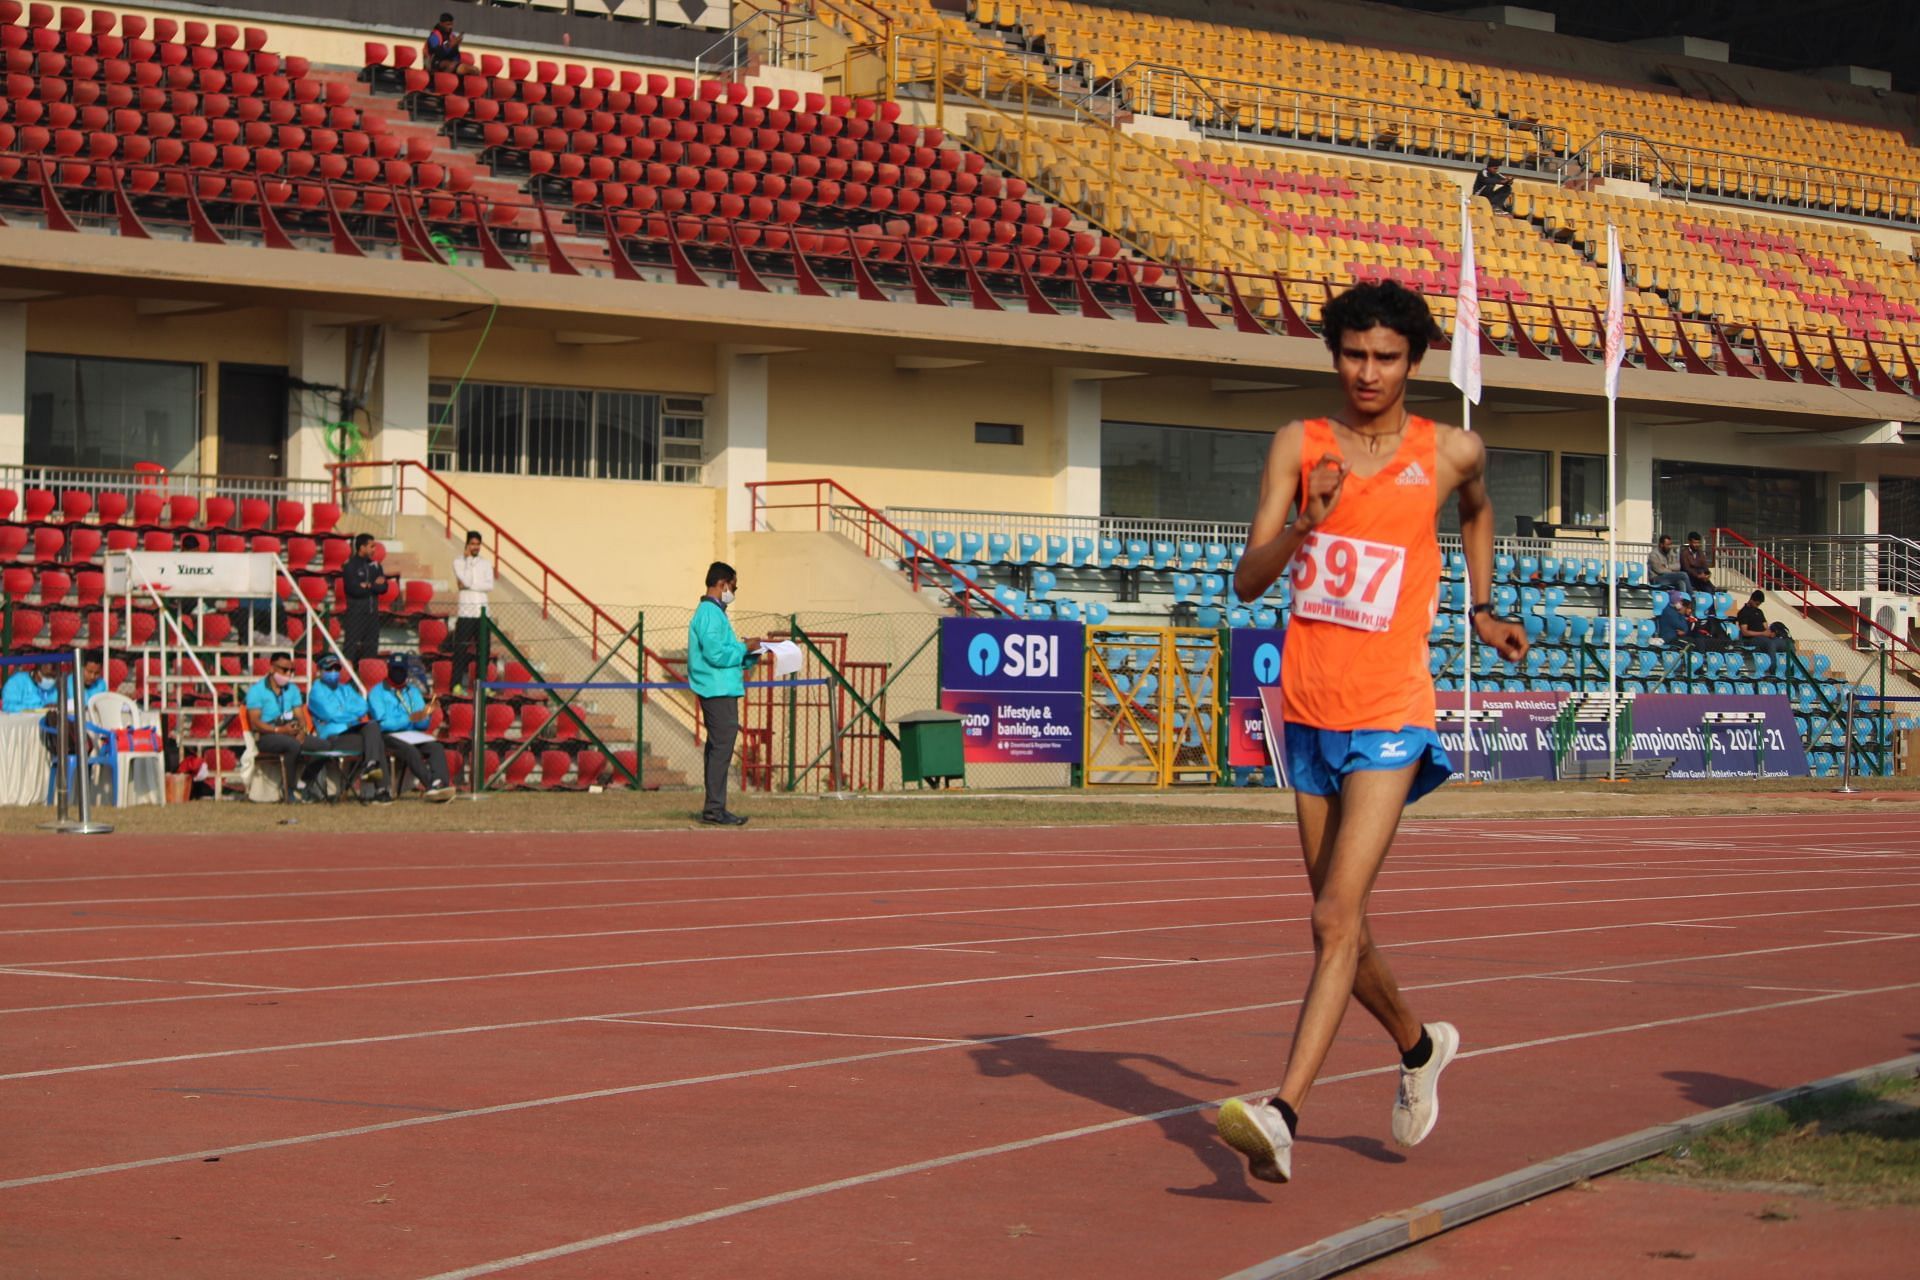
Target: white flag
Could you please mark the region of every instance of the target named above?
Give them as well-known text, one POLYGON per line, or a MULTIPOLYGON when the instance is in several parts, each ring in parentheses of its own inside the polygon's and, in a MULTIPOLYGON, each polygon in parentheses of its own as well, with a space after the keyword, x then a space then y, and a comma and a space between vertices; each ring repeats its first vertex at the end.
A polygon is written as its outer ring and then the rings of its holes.
POLYGON ((1480 403, 1482 391, 1482 356, 1480 346, 1480 314, 1472 230, 1467 201, 1463 199, 1461 206, 1462 246, 1456 297, 1456 318, 1451 343, 1450 380, 1474 405, 1480 403))
POLYGON ((1624 316, 1624 281, 1617 232, 1611 222, 1608 226, 1608 297, 1604 324, 1605 360, 1605 392, 1610 401, 1617 399, 1619 372, 1625 353, 1624 316))

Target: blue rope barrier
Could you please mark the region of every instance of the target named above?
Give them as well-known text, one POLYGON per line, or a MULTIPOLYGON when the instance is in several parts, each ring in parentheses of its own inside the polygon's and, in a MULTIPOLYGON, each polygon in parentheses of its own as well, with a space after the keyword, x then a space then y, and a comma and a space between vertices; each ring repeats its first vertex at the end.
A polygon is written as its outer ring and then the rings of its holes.
POLYGON ((0 657, 0 669, 19 666, 74 665, 74 655, 70 652, 50 652, 43 655, 35 654, 21 655, 9 657, 0 657))
MULTIPOLYGON (((502 682, 486 681, 480 686, 488 692, 515 691, 574 690, 628 691, 649 690, 691 690, 691 685, 685 682, 502 682)), ((823 686, 833 683, 824 677, 796 680, 763 680, 742 682, 746 688, 779 688, 823 686)))
POLYGON ((1905 695, 1895 696, 1868 694, 1854 694, 1855 702, 1909 703, 1920 703, 1920 696, 1909 696, 1905 695))

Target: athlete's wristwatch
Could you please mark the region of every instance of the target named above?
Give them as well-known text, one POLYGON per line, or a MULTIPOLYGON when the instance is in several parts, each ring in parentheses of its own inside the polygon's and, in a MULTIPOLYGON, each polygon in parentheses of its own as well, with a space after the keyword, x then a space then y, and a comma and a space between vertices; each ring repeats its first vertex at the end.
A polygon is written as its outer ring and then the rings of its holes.
POLYGON ((1490 602, 1482 602, 1472 606, 1469 612, 1470 621, 1484 613, 1501 621, 1508 620, 1495 613, 1495 606, 1490 602))

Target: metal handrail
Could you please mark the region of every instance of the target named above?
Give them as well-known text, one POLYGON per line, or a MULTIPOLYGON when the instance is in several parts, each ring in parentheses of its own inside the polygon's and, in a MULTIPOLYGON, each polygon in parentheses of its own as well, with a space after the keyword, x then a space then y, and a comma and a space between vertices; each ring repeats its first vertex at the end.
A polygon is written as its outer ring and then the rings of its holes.
MULTIPOLYGON (((1920 223, 1920 181, 1905 181, 1891 177, 1736 152, 1719 151, 1679 144, 1658 144, 1641 134, 1624 130, 1601 130, 1572 154, 1582 159, 1588 174, 1603 175, 1613 172, 1609 149, 1621 143, 1644 149, 1655 160, 1652 186, 1661 187, 1660 171, 1663 166, 1667 174, 1666 184, 1678 189, 1684 200, 1703 190, 1723 198, 1800 208, 1842 210, 1842 194, 1858 194, 1862 210, 1852 216, 1903 224, 1920 223), (1760 180, 1801 190, 1797 201, 1758 196, 1751 190, 1760 180), (1728 196, 1728 177, 1736 173, 1745 175, 1750 191, 1743 195, 1728 196), (1694 168, 1713 179, 1711 187, 1696 187, 1692 179, 1694 168), (1880 196, 1884 207, 1877 213, 1865 211, 1868 195, 1880 196), (1835 197, 1824 202, 1814 198, 1814 188, 1831 187, 1835 197), (1903 198, 1910 203, 1905 217, 1896 212, 1896 201, 1903 198), (1602 162, 1596 166, 1590 160, 1597 148, 1602 162)), ((1646 181, 1630 153, 1624 159, 1628 178, 1646 181)))
POLYGON ((329 489, 328 481, 209 473, 24 464, 0 464, 0 488, 37 488, 94 493, 118 492, 130 495, 145 492, 176 496, 282 499, 310 502, 326 499, 329 489))
MULTIPOLYGON (((490 532, 491 549, 498 571, 515 576, 528 591, 538 593, 543 618, 556 615, 582 632, 597 660, 603 645, 615 645, 629 629, 511 534, 434 470, 415 460, 329 463, 328 468, 336 500, 345 508, 353 495, 384 489, 390 501, 389 517, 400 515, 405 492, 418 492, 433 511, 442 516, 445 535, 451 537, 457 525, 480 524, 490 532), (391 474, 385 484, 356 487, 350 477, 387 468, 391 474), (503 544, 516 552, 537 575, 508 561, 501 553, 503 544), (430 487, 408 487, 405 477, 417 471, 430 487), (464 515, 456 520, 456 506, 464 515)), ((684 678, 684 671, 654 649, 643 647, 643 661, 657 663, 670 680, 684 678)), ((637 673, 642 681, 649 677, 643 669, 637 673)))
MULTIPOLYGON (((1711 532, 1711 551, 1717 561, 1720 557, 1720 544, 1723 537, 1752 554, 1756 571, 1748 575, 1758 586, 1762 581, 1761 567, 1768 570, 1773 577, 1788 584, 1784 589, 1776 582, 1772 589, 1798 598, 1802 614, 1809 614, 1816 608, 1836 611, 1848 621, 1851 637, 1856 646, 1876 632, 1890 643, 1878 647, 1902 650, 1909 654, 1920 655, 1920 647, 1868 617, 1835 593, 1731 528, 1715 527, 1711 532), (1813 603, 1816 596, 1820 598, 1820 604, 1813 603)), ((1896 657, 1895 663, 1910 678, 1920 678, 1920 668, 1896 657)))
POLYGON ((816 531, 827 532, 827 522, 843 520, 842 509, 850 509, 865 517, 848 519, 858 527, 864 542, 862 552, 871 558, 881 544, 871 529, 875 523, 898 538, 898 556, 909 561, 915 587, 919 586, 921 559, 948 575, 942 587, 966 613, 969 602, 977 600, 993 613, 1015 617, 1014 612, 975 584, 969 576, 901 528, 880 510, 872 507, 831 478, 821 478, 746 483, 750 499, 750 530, 774 531, 762 513, 773 510, 814 510, 816 531), (767 503, 764 490, 810 486, 813 490, 812 500, 781 504, 767 503), (846 500, 842 503, 833 502, 834 497, 846 500))
POLYGON ((1760 546, 1784 562, 1804 570, 1808 576, 1842 589, 1881 592, 1920 597, 1920 541, 1888 534, 1830 535, 1780 535, 1758 540, 1760 546), (1826 573, 1815 572, 1819 564, 1826 565, 1826 573))

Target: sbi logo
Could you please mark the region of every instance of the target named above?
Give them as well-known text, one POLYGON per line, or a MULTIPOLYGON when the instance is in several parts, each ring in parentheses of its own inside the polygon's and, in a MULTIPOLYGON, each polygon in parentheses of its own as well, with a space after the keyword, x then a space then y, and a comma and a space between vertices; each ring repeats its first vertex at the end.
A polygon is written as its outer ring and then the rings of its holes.
POLYGON ((1280 675, 1281 659, 1280 648, 1270 643, 1263 643, 1255 650, 1252 660, 1252 669, 1257 682, 1264 685, 1275 683, 1280 675))
POLYGON ((1049 678, 1060 674, 1059 635, 1014 634, 1005 636, 1003 641, 983 632, 976 635, 969 643, 967 656, 970 669, 977 676, 985 677, 997 674, 1015 678, 1049 678))

